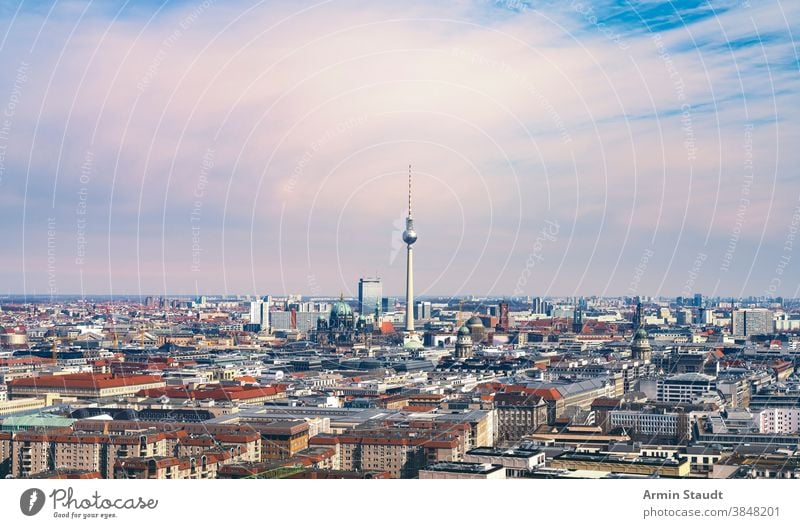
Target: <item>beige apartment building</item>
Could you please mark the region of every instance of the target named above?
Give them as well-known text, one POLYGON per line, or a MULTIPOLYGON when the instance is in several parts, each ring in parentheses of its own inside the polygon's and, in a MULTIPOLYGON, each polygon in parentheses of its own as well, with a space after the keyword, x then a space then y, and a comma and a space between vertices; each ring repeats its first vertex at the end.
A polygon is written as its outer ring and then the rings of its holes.
POLYGON ((107 435, 54 430, 46 431, 27 431, 14 434, 11 441, 11 474, 17 477, 22 477, 52 470, 98 471, 103 478, 113 478, 113 467, 117 460, 129 457, 158 456, 167 456, 166 434, 162 433, 141 434, 107 435))
POLYGON ((421 469, 431 464, 442 461, 458 461, 463 457, 464 451, 463 435, 431 430, 401 430, 386 428, 376 430, 354 431, 341 435, 321 435, 311 439, 311 446, 328 446, 336 448, 336 454, 333 458, 336 469, 348 471, 377 472, 387 472, 394 478, 415 478, 421 469))
POLYGON ((91 399, 132 396, 141 390, 164 387, 166 384, 160 375, 139 375, 117 376, 109 374, 82 373, 82 374, 51 375, 16 379, 8 382, 9 399, 32 397, 40 397, 50 393, 71 397, 86 399, 91 399))

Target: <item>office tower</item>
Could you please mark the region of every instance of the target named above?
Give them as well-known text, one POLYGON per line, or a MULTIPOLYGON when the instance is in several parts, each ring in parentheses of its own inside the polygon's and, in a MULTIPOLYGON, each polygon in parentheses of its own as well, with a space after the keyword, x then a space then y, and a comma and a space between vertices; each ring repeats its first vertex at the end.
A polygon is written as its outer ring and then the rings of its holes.
POLYGON ((531 306, 531 312, 537 314, 541 314, 545 313, 544 304, 543 300, 539 297, 535 297, 532 301, 531 306))
POLYGON ((693 301, 693 305, 696 307, 702 307, 703 305, 703 297, 701 293, 695 293, 694 296, 693 301))
POLYGON ((432 306, 431 302, 421 302, 416 302, 415 309, 415 318, 421 320, 427 320, 431 319, 432 315, 432 306))
POLYGON ((265 298, 269 300, 259 300, 250 302, 250 323, 260 325, 262 330, 267 330, 270 325, 270 315, 269 311, 270 303, 269 297, 265 298))
POLYGON ((395 311, 397 303, 397 297, 383 297, 381 300, 381 313, 391 312, 395 311))
POLYGON ((293 310, 287 311, 278 311, 272 312, 271 317, 272 328, 276 331, 281 330, 297 330, 301 332, 308 332, 316 329, 320 317, 326 318, 328 314, 324 312, 313 311, 311 312, 305 312, 293 310))
POLYGON ((681 308, 676 311, 676 324, 681 325, 690 325, 693 320, 693 316, 692 318, 693 313, 691 309, 685 308, 681 308))
POLYGON ((738 309, 733 312, 732 331, 734 335, 741 336, 746 336, 772 333, 774 329, 773 315, 771 311, 767 309, 762 309, 738 309))
POLYGON ((380 303, 382 296, 382 284, 380 278, 360 278, 358 286, 358 290, 359 314, 365 316, 375 314, 376 309, 380 312, 380 303))

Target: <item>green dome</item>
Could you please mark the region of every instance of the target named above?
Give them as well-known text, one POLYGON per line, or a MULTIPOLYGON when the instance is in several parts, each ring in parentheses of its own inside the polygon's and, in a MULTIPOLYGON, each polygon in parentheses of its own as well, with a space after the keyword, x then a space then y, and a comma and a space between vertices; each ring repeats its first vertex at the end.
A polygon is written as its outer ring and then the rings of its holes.
POLYGON ((405 349, 418 350, 422 349, 424 348, 424 344, 420 341, 415 339, 409 339, 404 341, 404 345, 403 345, 405 349))
POLYGON ((466 326, 471 328, 472 327, 483 327, 483 323, 481 319, 477 316, 473 316, 467 321, 466 326))
POLYGON ((634 340, 646 340, 648 339, 648 335, 645 329, 644 328, 640 328, 635 332, 634 336, 634 340))
POLYGON ((331 316, 335 315, 339 317, 352 316, 353 312, 351 308, 348 304, 341 300, 334 302, 331 312, 331 316))
POLYGON ((457 333, 459 334, 457 335, 470 335, 470 333, 471 333, 469 329, 466 325, 462 325, 459 329, 457 333))

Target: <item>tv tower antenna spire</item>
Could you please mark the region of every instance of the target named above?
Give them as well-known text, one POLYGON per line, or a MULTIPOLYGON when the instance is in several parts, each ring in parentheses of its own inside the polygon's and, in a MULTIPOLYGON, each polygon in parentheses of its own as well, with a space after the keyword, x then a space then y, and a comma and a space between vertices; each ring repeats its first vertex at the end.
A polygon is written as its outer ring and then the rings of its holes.
POLYGON ((413 165, 409 164, 408 179, 408 212, 409 210, 408 216, 411 217, 412 215, 412 166, 413 165))

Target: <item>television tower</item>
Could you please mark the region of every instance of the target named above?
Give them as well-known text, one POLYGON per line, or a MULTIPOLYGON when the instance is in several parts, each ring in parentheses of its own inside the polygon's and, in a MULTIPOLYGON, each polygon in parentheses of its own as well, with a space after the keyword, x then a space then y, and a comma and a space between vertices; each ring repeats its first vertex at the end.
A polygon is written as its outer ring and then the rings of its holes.
POLYGON ((413 226, 412 205, 412 182, 411 165, 409 165, 408 182, 408 215, 406 219, 406 228, 402 235, 403 240, 407 245, 406 293, 406 335, 404 341, 404 346, 408 348, 421 348, 422 344, 415 332, 413 311, 414 307, 413 278, 413 254, 412 245, 417 241, 417 234, 413 226))

